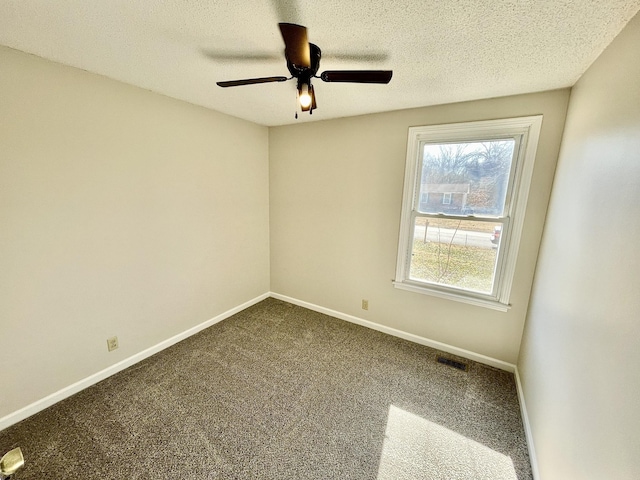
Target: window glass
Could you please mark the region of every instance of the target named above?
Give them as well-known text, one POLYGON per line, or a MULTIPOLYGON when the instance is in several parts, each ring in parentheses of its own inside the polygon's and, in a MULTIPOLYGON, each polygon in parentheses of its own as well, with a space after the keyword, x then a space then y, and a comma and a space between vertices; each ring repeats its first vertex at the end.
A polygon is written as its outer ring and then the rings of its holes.
POLYGON ((494 273, 496 268, 499 236, 494 233, 502 230, 502 223, 484 222, 461 219, 437 219, 426 217, 416 217, 414 224, 409 279, 416 281, 421 281, 488 294, 493 292, 494 273))
POLYGON ((439 198, 440 202, 420 202, 418 209, 424 213, 445 213, 451 215, 474 215, 503 216, 515 143, 513 139, 476 142, 461 142, 457 143, 423 144, 422 153, 420 191, 421 197, 439 198))

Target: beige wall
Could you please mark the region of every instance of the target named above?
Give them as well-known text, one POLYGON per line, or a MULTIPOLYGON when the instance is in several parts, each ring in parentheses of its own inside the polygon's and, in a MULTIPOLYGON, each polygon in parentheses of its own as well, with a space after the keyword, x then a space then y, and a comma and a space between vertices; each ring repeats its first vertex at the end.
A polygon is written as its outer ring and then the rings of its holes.
POLYGON ((640 285, 640 121, 640 16, 636 16, 582 77, 572 91, 565 133, 522 348, 519 365, 541 476, 543 480, 600 479, 632 480, 640 478, 640 285))
POLYGON ((268 129, 74 69, 1 47, 0 55, 0 339, 2 343, 0 417, 10 413, 269 290, 268 199, 268 129), (118 335, 120 349, 108 354, 106 338, 118 335))
POLYGON ((559 148, 569 94, 568 89, 551 92, 416 109, 321 122, 271 128, 269 136, 270 154, 270 188, 271 290, 277 293, 507 362, 516 363, 536 258, 559 148), (530 115, 543 114, 544 118, 511 300, 513 308, 507 313, 396 289, 390 284, 395 273, 408 127, 530 115), (369 299, 369 311, 361 310, 361 299, 369 299))

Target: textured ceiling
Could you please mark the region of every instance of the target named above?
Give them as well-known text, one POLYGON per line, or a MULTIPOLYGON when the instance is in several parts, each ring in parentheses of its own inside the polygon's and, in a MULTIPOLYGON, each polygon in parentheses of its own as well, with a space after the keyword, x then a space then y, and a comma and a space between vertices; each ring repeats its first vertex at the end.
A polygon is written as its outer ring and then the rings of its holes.
POLYGON ((299 0, 0 0, 0 44, 269 126, 561 88, 572 85, 640 8, 640 0, 327 0, 323 1, 299 0), (295 81, 223 89, 215 85, 216 81, 289 74, 285 64, 278 22, 298 23, 307 26, 309 39, 323 50, 320 72, 327 69, 392 69, 395 73, 389 85, 360 85, 314 82, 319 109, 295 120, 295 81))

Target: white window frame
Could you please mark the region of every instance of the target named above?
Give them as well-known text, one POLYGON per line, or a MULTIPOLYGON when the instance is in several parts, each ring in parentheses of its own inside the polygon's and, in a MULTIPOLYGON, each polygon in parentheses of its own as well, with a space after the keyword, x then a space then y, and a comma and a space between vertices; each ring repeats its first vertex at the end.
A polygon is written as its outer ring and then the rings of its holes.
POLYGON ((452 193, 443 193, 443 195, 442 204, 446 205, 450 205, 452 202, 452 193))
MULTIPOLYGON (((409 128, 397 263, 394 284, 396 288, 421 293, 503 311, 510 309, 509 299, 515 272, 516 264, 542 121, 542 115, 524 117, 450 124, 413 127, 409 128), (491 294, 487 294, 410 279, 409 270, 412 249, 414 212, 419 206, 421 157, 422 147, 426 143, 484 141, 515 138, 516 144, 505 205, 504 222, 501 234, 494 283, 496 287, 491 294)), ((456 216, 465 220, 475 220, 473 215, 456 216)))

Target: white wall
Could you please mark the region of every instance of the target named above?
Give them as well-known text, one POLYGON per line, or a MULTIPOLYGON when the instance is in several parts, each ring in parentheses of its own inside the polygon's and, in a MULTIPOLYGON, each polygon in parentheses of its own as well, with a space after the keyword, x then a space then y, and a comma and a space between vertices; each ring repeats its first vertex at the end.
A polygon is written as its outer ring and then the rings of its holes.
POLYGON ((567 121, 521 353, 519 367, 541 476, 543 480, 600 479, 632 480, 640 478, 640 275, 640 75, 640 15, 637 15, 581 78, 572 91, 567 121))
POLYGON ((1 379, 0 418, 73 383, 243 303, 269 290, 268 185, 268 129, 0 46, 0 298, 1 379), (121 348, 108 354, 106 338, 117 334, 121 348))
POLYGON ((551 92, 424 108, 320 122, 270 128, 270 188, 271 288, 274 292, 403 331, 514 364, 517 359, 539 244, 559 148, 569 94, 568 89, 551 92), (507 313, 396 289, 391 284, 395 272, 408 127, 531 115, 543 113, 544 119, 511 300, 513 308, 507 313), (361 310, 361 299, 369 299, 369 311, 361 310))

